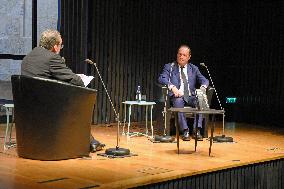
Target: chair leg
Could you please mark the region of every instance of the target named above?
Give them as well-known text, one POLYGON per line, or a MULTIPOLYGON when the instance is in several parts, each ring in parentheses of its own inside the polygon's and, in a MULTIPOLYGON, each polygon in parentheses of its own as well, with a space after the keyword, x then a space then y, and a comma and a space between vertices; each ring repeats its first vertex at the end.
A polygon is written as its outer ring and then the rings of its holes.
MULTIPOLYGON (((165 120, 164 124, 165 122, 165 134, 167 135, 171 135, 171 119, 172 115, 171 112, 167 112, 165 113, 166 115, 165 120)), ((173 126, 175 129, 174 123, 173 126)))
POLYGON ((203 136, 204 138, 208 138, 208 129, 209 115, 205 115, 203 129, 204 133, 203 131, 203 136))

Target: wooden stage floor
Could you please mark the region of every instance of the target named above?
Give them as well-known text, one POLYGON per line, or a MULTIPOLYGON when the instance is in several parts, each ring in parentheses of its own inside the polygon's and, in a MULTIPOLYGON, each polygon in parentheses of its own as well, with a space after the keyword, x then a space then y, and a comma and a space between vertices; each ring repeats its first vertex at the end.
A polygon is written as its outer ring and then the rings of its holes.
MULTIPOLYGON (((58 188, 62 189, 97 188, 127 188, 174 179, 218 170, 249 164, 277 159, 284 158, 284 134, 283 129, 236 123, 226 123, 226 135, 234 137, 235 143, 213 143, 211 157, 208 156, 209 141, 205 139, 201 142, 198 142, 197 151, 194 153, 194 141, 185 142, 180 139, 180 154, 177 154, 177 148, 176 143, 153 143, 145 137, 135 137, 128 139, 124 136, 121 137, 120 147, 129 148, 131 152, 137 154, 137 156, 122 158, 109 158, 97 156, 99 152, 90 154, 90 158, 85 158, 56 161, 42 161, 25 159, 17 157, 16 147, 3 152, 4 123, 0 125, 1 143, 0 152, 0 189, 37 188, 58 188)), ((116 126, 92 126, 92 132, 95 137, 107 145, 108 149, 116 146, 116 126)), ((221 123, 218 122, 216 126, 215 135, 221 135, 221 123)), ((15 131, 12 136, 15 137, 15 131)))

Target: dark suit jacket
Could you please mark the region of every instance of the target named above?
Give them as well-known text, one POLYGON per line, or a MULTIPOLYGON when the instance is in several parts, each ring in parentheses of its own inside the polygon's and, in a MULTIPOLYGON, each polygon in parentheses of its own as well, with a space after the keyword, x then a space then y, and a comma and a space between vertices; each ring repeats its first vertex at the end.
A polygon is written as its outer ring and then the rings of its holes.
POLYGON ((35 77, 39 77, 51 79, 54 79, 66 82, 76 85, 80 86, 84 86, 84 84, 80 77, 74 73, 73 73, 71 69, 67 67, 64 61, 60 55, 52 52, 48 50, 41 47, 35 47, 30 53, 25 56, 22 62, 21 69, 21 74, 23 75, 35 77))
MULTIPOLYGON (((175 85, 179 90, 181 83, 180 78, 179 67, 176 61, 172 63, 169 63, 164 66, 163 70, 158 79, 160 84, 165 85, 175 85)), ((205 85, 207 86, 209 85, 209 81, 201 74, 197 66, 194 65, 190 63, 187 65, 188 83, 191 94, 195 95, 196 86, 197 82, 201 85, 205 85)), ((169 93, 169 96, 173 96, 173 94, 171 90, 169 93)))

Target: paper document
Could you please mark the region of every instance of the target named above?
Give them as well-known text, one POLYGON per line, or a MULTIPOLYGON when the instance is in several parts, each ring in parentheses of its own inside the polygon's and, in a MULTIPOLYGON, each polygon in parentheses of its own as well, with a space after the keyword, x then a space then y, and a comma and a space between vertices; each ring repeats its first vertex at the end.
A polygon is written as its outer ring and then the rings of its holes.
POLYGON ((83 82, 85 87, 87 86, 94 77, 92 76, 88 76, 84 74, 78 74, 76 75, 80 76, 83 82))

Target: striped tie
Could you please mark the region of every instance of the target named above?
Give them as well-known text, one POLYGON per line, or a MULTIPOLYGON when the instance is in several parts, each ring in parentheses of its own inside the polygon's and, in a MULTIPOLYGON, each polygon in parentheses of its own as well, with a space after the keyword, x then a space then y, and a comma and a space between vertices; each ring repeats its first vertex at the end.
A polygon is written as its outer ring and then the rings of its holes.
POLYGON ((184 85, 184 99, 188 104, 189 98, 189 93, 188 86, 188 82, 184 73, 183 70, 184 67, 181 67, 181 75, 184 85))

